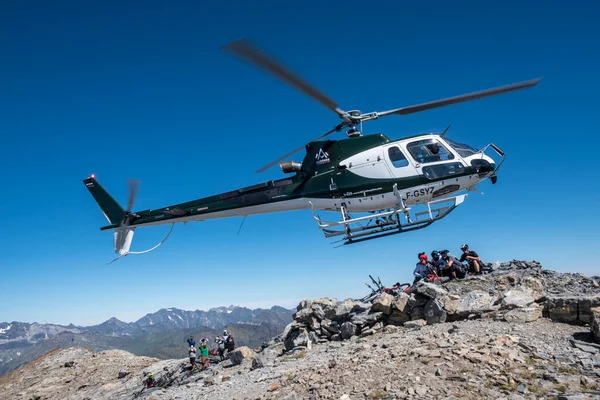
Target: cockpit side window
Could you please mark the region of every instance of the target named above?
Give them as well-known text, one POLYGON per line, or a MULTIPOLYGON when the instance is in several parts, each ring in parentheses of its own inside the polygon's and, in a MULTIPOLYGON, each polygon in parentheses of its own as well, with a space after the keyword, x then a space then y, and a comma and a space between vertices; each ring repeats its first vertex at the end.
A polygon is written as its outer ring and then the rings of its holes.
POLYGON ((408 161, 402 152, 399 148, 400 147, 393 146, 388 149, 388 154, 391 161, 395 168, 405 167, 409 165, 408 161))
POLYGON ((451 160, 454 159, 454 155, 442 144, 438 141, 434 139, 425 139, 412 142, 407 145, 407 149, 415 161, 424 164, 434 162, 451 160))

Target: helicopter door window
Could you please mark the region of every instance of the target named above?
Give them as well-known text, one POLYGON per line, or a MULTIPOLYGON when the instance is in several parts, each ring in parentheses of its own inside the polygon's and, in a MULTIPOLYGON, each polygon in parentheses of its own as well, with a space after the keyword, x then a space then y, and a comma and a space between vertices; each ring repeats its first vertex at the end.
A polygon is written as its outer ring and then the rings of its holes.
POLYGON ((426 139, 412 142, 407 145, 407 148, 413 158, 418 162, 422 164, 441 161, 445 161, 454 159, 454 155, 442 144, 438 141, 433 139, 426 139))
POLYGON ((449 163, 439 164, 428 166, 423 167, 423 172, 425 176, 429 179, 437 179, 450 177, 460 175, 464 173, 464 166, 459 162, 453 162, 449 163))
POLYGON ((395 146, 388 149, 388 153, 390 160, 394 166, 395 167, 397 168, 404 167, 408 166, 408 161, 402 152, 398 147, 395 146))

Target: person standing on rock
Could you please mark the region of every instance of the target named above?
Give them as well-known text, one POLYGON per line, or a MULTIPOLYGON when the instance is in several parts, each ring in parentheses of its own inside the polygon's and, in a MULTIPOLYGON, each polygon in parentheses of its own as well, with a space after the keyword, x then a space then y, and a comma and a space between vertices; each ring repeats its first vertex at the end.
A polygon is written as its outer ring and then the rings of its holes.
POLYGON ((208 355, 209 357, 207 342, 202 342, 202 344, 200 348, 201 354, 202 371, 208 369, 209 367, 209 360, 208 355))
POLYGON ((228 353, 232 352, 235 348, 235 342, 232 334, 230 332, 227 336, 226 345, 228 353))
POLYGON ((469 266, 469 272, 472 272, 476 274, 481 274, 481 269, 480 265, 481 261, 479 255, 474 251, 469 249, 468 244, 464 244, 460 247, 464 254, 461 255, 460 262, 466 261, 469 266))
POLYGON ((191 369, 190 372, 193 372, 196 367, 197 367, 196 362, 197 355, 196 353, 196 349, 192 344, 189 349, 189 357, 191 365, 191 369))
POLYGON ((428 256, 424 252, 418 253, 419 262, 417 263, 413 273, 415 277, 413 282, 413 286, 422 279, 426 278, 429 272, 429 265, 428 256))
POLYGON ((225 360, 225 355, 224 357, 225 349, 225 344, 224 340, 220 337, 217 336, 215 339, 216 344, 217 342, 218 349, 218 353, 221 361, 225 360))
POLYGON ((190 336, 187 341, 188 345, 191 346, 195 346, 195 341, 193 336, 190 336))

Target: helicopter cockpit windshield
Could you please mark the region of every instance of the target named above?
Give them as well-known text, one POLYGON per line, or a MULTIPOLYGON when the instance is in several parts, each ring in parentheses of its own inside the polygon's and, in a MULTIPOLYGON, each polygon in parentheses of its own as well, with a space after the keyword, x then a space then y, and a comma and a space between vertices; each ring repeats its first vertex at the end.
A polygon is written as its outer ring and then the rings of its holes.
POLYGON ((470 156, 478 152, 477 150, 472 147, 468 145, 456 142, 450 139, 444 137, 444 139, 461 157, 465 158, 470 156))
POLYGON ((441 143, 435 139, 426 139, 422 140, 418 140, 407 144, 407 149, 415 161, 422 164, 441 161, 445 161, 454 159, 454 155, 441 143))

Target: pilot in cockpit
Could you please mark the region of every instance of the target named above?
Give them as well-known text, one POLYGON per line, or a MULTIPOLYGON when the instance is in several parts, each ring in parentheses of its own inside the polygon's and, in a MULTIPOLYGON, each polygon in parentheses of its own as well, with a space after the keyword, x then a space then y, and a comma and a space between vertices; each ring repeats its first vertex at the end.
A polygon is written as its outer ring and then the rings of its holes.
POLYGON ((436 161, 440 161, 442 160, 439 154, 439 144, 434 142, 434 143, 429 144, 426 146, 432 155, 431 155, 427 157, 428 161, 432 162, 436 161))

